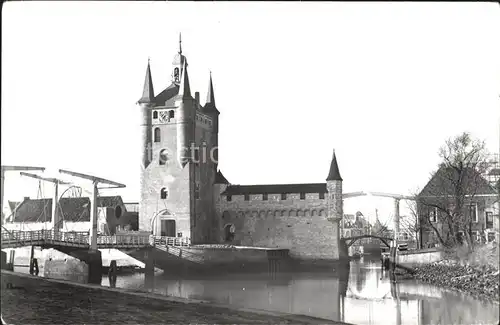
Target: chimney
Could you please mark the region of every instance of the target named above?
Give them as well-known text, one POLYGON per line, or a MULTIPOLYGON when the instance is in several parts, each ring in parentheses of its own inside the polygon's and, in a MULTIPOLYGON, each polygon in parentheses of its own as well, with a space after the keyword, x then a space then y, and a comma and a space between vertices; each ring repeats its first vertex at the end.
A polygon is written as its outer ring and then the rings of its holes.
POLYGON ((195 92, 195 99, 196 105, 196 109, 199 109, 200 107, 200 94, 199 92, 195 92))
POLYGON ((24 197, 24 201, 30 200, 30 197, 24 197))

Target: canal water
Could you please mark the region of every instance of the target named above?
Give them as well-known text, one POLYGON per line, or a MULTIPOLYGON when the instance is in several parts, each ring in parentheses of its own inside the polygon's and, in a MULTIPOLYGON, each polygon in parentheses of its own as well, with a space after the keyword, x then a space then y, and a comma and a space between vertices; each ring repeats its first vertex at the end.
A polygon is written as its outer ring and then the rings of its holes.
MULTIPOLYGON (((156 274, 154 280, 146 285, 144 274, 138 273, 118 276, 115 286, 132 290, 148 291, 170 296, 205 300, 234 306, 313 316, 335 321, 342 321, 353 324, 382 325, 462 324, 499 324, 499 304, 479 300, 469 296, 411 280, 400 280, 396 283, 391 281, 387 272, 382 270, 379 260, 361 260, 351 262, 349 275, 337 276, 332 273, 257 274, 243 274, 190 278, 176 278, 163 273, 156 274)), ((102 286, 109 286, 109 279, 103 275, 102 286)))

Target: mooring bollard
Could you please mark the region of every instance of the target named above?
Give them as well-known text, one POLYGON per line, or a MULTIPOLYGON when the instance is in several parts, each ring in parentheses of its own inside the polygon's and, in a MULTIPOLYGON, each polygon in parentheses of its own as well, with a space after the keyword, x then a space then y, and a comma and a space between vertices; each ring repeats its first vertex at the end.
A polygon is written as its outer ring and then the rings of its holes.
POLYGON ((112 260, 110 263, 109 271, 108 272, 108 276, 110 284, 110 287, 114 288, 116 287, 117 273, 117 264, 116 260, 112 260))
POLYGON ((39 273, 39 269, 38 262, 37 258, 34 258, 33 261, 34 275, 37 276, 38 276, 39 273))

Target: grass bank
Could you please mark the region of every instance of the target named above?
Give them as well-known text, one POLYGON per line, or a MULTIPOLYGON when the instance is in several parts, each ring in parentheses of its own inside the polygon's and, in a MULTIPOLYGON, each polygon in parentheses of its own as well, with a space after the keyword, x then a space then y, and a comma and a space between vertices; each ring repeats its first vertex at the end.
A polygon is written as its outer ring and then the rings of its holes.
POLYGON ((1 311, 4 320, 11 324, 168 324, 206 323, 215 324, 344 324, 318 318, 239 308, 232 308, 207 302, 160 296, 145 293, 131 292, 121 289, 114 289, 86 284, 78 284, 14 273, 2 270, 1 311), (12 284, 12 288, 8 288, 8 283, 12 284))

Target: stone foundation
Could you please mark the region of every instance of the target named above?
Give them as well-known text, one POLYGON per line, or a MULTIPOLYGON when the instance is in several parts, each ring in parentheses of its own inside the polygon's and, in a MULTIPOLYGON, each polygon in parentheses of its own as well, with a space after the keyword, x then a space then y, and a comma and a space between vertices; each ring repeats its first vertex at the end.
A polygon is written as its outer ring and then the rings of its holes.
POLYGON ((100 251, 78 251, 78 255, 82 256, 80 259, 64 254, 62 259, 60 254, 51 254, 50 251, 46 253, 43 270, 43 276, 50 278, 68 280, 83 283, 93 283, 100 284, 102 277, 102 259, 100 251))
POLYGON ((406 251, 402 251, 398 252, 397 264, 406 267, 411 268, 428 264, 442 260, 444 255, 443 251, 435 248, 429 248, 431 249, 426 249, 406 251))

